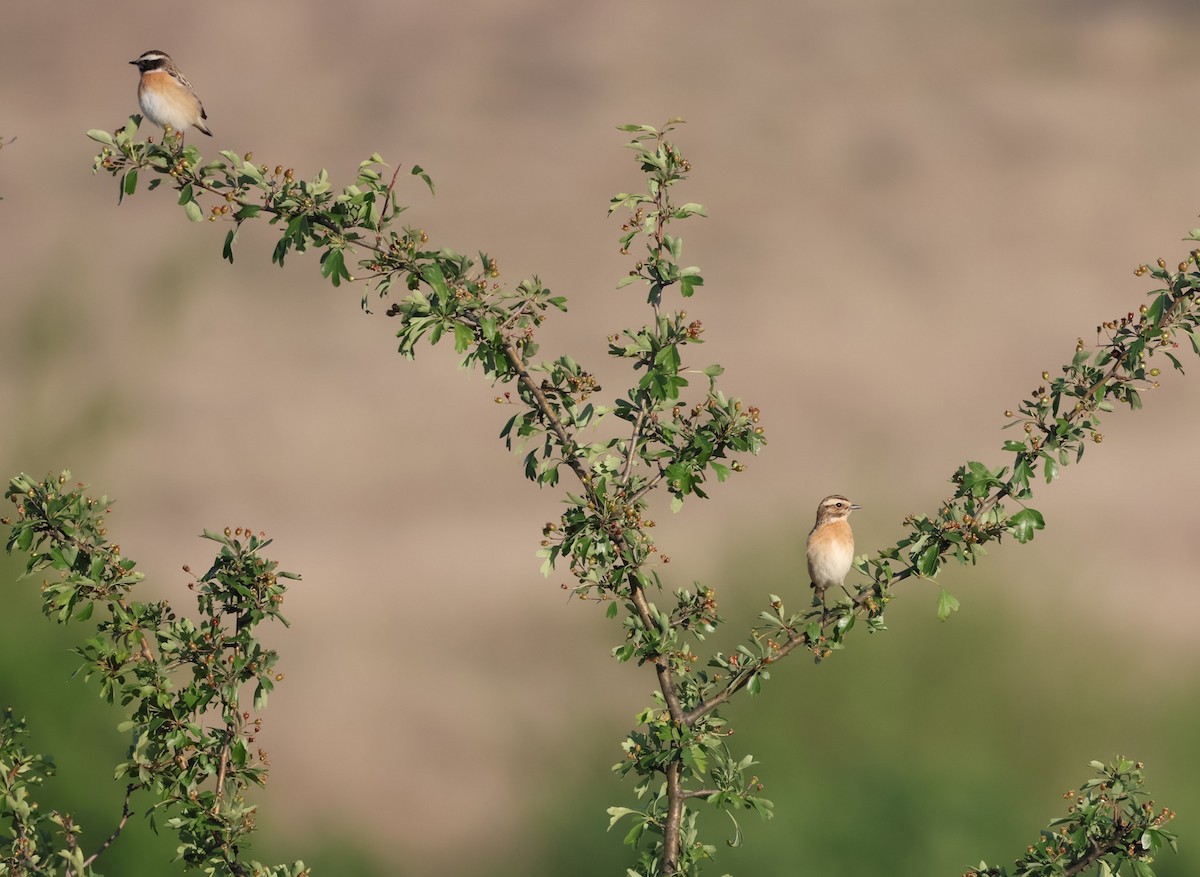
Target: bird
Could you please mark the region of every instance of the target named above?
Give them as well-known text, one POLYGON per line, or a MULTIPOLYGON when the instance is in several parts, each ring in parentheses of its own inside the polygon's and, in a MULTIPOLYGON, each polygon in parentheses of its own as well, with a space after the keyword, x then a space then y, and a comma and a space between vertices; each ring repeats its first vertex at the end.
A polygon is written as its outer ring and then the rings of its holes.
POLYGON ((815 597, 824 605, 825 593, 828 588, 841 586, 852 565, 854 552, 854 537, 848 519, 852 511, 862 508, 842 495, 834 494, 823 498, 818 505, 815 524, 807 539, 807 566, 815 597))
POLYGON ((182 132, 192 125, 208 136, 213 135, 205 123, 207 116, 203 105, 186 78, 177 67, 169 55, 159 50, 149 50, 128 63, 136 65, 140 72, 138 99, 141 110, 150 121, 159 126, 182 132))

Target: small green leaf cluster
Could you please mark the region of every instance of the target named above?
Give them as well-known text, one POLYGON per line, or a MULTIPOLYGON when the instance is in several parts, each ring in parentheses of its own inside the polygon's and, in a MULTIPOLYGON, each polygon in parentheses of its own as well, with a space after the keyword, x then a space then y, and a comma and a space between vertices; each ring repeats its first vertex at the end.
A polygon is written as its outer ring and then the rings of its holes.
POLYGON ((79 826, 58 812, 43 815, 29 792, 55 773, 54 763, 48 757, 28 751, 22 740, 29 736, 25 720, 15 718, 11 708, 5 708, 0 716, 0 821, 12 828, 0 835, 3 844, 3 856, 0 860, 0 874, 29 875, 57 874, 61 860, 67 860, 78 873, 85 873, 86 866, 78 846, 79 826), (52 850, 58 850, 57 855, 49 855, 52 850))
POLYGON ((1163 827, 1176 816, 1170 809, 1157 807, 1144 790, 1143 764, 1118 757, 1107 765, 1099 761, 1090 762, 1098 775, 1084 784, 1079 791, 1069 790, 1062 797, 1068 801, 1067 814, 1051 821, 1038 840, 1026 848, 1025 855, 1015 860, 1013 868, 990 867, 984 862, 964 873, 963 877, 1055 877, 1081 874, 1094 868, 1104 877, 1125 873, 1140 877, 1154 877, 1153 861, 1164 847, 1177 848, 1176 836, 1163 827))
MULTIPOLYGON (((250 713, 265 708, 268 694, 282 677, 274 670, 279 655, 256 640, 256 626, 269 619, 287 623, 280 613, 288 579, 297 578, 260 553, 271 541, 242 527, 203 535, 221 546, 211 568, 188 585, 197 594, 197 620, 177 615, 167 601, 141 602, 131 598, 132 588, 143 580, 134 563, 106 538, 105 516, 112 505, 107 497, 92 498, 66 472, 37 481, 24 474, 11 479, 5 495, 17 506, 6 547, 28 555, 25 576, 56 572, 42 584, 43 614, 59 623, 87 622, 99 608, 96 632, 75 649, 84 679, 98 679, 101 694, 110 704, 119 702, 129 717, 117 727, 133 738, 126 761, 116 766, 115 777, 126 782, 124 813, 114 833, 86 858, 77 843, 78 827, 58 816, 62 848, 55 850, 44 825, 31 826, 26 787, 44 775, 39 758, 14 749, 17 725, 6 724, 0 752, 0 764, 12 759, 26 767, 12 775, 3 816, 13 824, 13 856, 0 867, 20 861, 64 859, 65 874, 90 874, 92 862, 115 841, 130 815, 133 795, 150 795, 149 821, 156 827, 160 812, 180 837, 179 858, 188 866, 216 875, 306 874, 302 864, 270 868, 242 860, 240 851, 254 828, 256 808, 245 797, 248 787, 266 782, 267 753, 254 745, 263 721, 250 713)), ((59 874, 58 867, 29 873, 59 874)))
POLYGON ((634 151, 647 181, 646 192, 620 193, 612 198, 609 213, 625 208, 630 214, 628 221, 623 224, 620 238, 621 252, 626 255, 635 237, 646 236, 646 254, 617 286, 622 287, 641 279, 649 286, 648 302, 657 307, 666 288, 678 283, 681 296, 689 298, 704 281, 698 267, 679 265, 683 240, 666 232, 666 226, 672 219, 681 220, 694 215, 708 216, 703 206, 695 203, 672 204, 664 198, 665 189, 686 178, 692 166, 675 145, 663 137, 684 120, 675 117, 667 121, 661 131, 649 125, 634 124, 619 126, 619 129, 637 135, 626 145, 634 151))

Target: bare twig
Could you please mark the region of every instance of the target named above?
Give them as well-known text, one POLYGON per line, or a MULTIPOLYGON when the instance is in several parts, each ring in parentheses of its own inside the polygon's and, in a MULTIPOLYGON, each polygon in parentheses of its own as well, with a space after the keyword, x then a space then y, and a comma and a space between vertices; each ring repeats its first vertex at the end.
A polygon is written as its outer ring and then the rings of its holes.
POLYGON ((630 476, 636 455, 638 439, 646 413, 644 405, 639 408, 638 413, 634 421, 629 445, 627 449, 620 479, 623 485, 628 486, 630 476))
POLYGON ((126 790, 123 803, 121 818, 108 838, 101 844, 99 848, 84 861, 84 868, 90 867, 118 838, 132 813, 131 802, 132 795, 136 788, 136 784, 128 784, 126 790))

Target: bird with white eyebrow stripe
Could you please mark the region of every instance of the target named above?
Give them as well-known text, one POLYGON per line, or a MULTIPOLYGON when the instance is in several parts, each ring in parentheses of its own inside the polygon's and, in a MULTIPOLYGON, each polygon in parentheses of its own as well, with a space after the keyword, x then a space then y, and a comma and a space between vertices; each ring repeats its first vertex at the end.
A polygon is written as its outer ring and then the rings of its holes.
POLYGON ((138 67, 140 74, 138 89, 139 105, 144 115, 153 123, 163 128, 182 132, 193 126, 208 136, 213 135, 205 123, 207 116, 203 105, 186 78, 166 53, 151 49, 129 63, 138 67))

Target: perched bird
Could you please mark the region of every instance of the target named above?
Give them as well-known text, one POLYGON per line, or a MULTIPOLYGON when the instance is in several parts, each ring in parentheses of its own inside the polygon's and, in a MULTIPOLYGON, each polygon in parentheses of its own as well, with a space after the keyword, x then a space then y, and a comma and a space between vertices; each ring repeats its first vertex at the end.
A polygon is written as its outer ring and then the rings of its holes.
POLYGON ((207 117, 204 107, 187 80, 166 53, 151 49, 129 63, 137 66, 140 72, 138 91, 139 105, 144 115, 156 125, 182 132, 191 125, 209 136, 213 135, 204 122, 207 117))
POLYGON ((815 524, 807 539, 807 561, 809 576, 817 598, 824 604, 826 590, 831 587, 840 587, 852 565, 854 550, 854 538, 848 519, 852 511, 862 508, 841 495, 834 494, 824 498, 818 505, 815 524))

